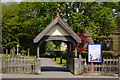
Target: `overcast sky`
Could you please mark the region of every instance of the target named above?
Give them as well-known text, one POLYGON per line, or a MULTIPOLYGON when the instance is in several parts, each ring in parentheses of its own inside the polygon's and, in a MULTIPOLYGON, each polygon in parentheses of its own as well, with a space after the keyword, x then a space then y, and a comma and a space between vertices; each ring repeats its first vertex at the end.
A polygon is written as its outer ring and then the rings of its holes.
MULTIPOLYGON (((97 1, 98 3, 98 1, 102 2, 100 1, 107 2, 116 2, 120 1, 120 0, 55 0, 58 1, 62 2, 67 1, 76 1, 80 2, 78 1, 83 2, 92 2, 97 1)), ((47 2, 55 1, 53 0, 0 0, 2 2, 23 2, 21 1, 26 2, 35 2, 33 1, 38 2, 44 1, 47 2)))
POLYGON ((21 2, 23 0, 1 0, 1 2, 21 2))

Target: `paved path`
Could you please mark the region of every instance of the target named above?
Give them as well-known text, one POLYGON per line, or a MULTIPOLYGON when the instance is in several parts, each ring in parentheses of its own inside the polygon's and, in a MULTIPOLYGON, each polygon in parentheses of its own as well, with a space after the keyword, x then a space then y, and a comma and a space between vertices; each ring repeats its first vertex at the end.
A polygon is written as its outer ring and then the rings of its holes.
POLYGON ((5 78, 116 78, 118 77, 108 76, 86 76, 88 77, 84 76, 75 76, 71 73, 66 70, 68 69, 66 69, 55 63, 55 62, 48 58, 41 58, 41 61, 42 71, 40 75, 36 75, 26 74, 2 74, 2 77, 5 78))
POLYGON ((67 72, 67 69, 62 67, 61 66, 57 64, 49 58, 41 58, 41 65, 42 69, 41 67, 42 73, 47 72, 48 72, 48 73, 52 71, 53 72, 67 72))

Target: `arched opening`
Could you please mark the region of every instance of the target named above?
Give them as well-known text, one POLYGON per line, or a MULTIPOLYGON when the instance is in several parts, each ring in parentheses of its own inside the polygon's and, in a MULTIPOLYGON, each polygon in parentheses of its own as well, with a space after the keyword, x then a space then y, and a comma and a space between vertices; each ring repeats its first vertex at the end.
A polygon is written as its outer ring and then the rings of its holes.
MULTIPOLYGON (((75 47, 75 43, 73 42, 68 41, 64 40, 44 40, 46 41, 41 41, 43 42, 38 45, 39 49, 39 54, 38 58, 39 56, 42 60, 41 61, 41 69, 42 73, 44 71, 68 71, 72 70, 71 73, 73 70, 73 65, 72 67, 73 63, 72 60, 75 56, 75 49, 76 51, 75 47), (54 60, 57 58, 61 59, 65 59, 63 60, 67 63, 64 64, 64 67, 50 65, 52 64, 49 65, 49 63, 48 64, 43 62, 46 60, 44 59, 48 59, 49 57, 49 59, 54 58, 54 60), (54 44, 55 41, 56 43, 56 41, 60 43, 60 45, 59 43, 60 49, 58 50, 56 49, 56 45, 55 47, 54 44), (53 47, 53 45, 55 48, 53 49, 47 49, 46 47, 47 43, 49 43, 50 41, 50 45, 49 46, 53 47), (65 52, 63 56, 62 51, 65 52), (62 47, 65 47, 66 45, 66 49, 62 47), (63 46, 61 46, 62 43, 63 46)), ((61 62, 62 60, 59 60, 61 61, 57 63, 62 64, 61 62)), ((46 61, 48 62, 50 61, 46 61)))

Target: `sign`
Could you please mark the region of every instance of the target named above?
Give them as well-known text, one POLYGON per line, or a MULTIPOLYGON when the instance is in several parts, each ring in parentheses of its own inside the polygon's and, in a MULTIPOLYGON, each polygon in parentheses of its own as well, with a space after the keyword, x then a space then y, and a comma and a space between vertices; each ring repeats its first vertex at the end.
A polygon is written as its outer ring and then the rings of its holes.
POLYGON ((88 44, 88 62, 102 62, 102 55, 101 44, 88 44))

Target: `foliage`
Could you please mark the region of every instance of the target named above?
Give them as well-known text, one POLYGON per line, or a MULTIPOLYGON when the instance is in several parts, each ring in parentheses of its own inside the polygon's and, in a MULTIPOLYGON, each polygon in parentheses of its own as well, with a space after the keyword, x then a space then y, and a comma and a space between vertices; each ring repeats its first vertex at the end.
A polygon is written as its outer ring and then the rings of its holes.
MULTIPOLYGON (((14 47, 19 44, 22 48, 23 49, 27 50, 27 48, 30 48, 31 54, 35 54, 35 45, 33 42, 34 37, 40 32, 51 22, 52 18, 56 15, 57 11, 57 10, 55 9, 60 8, 59 12, 61 17, 65 20, 72 29, 77 33, 79 32, 84 34, 85 32, 85 30, 87 30, 93 33, 93 38, 95 43, 99 43, 102 37, 107 37, 112 34, 112 30, 116 28, 115 21, 115 14, 119 12, 120 10, 120 2, 28 2, 22 2, 18 3, 14 3, 6 4, 2 4, 2 46, 4 48, 10 48, 14 47), (112 10, 114 9, 115 11, 112 10)), ((59 49, 59 47, 56 48, 59 49)))
POLYGON ((59 41, 53 41, 53 42, 56 46, 57 47, 55 48, 58 52, 60 50, 60 46, 61 42, 59 41))
MULTIPOLYGON (((63 67, 67 68, 66 67, 66 59, 62 59, 62 64, 60 64, 60 57, 57 57, 55 62, 63 67)), ((51 59, 54 60, 54 58, 51 59)))
POLYGON ((25 51, 23 48, 20 52, 23 54, 21 55, 26 55, 24 54, 28 51, 25 51))
POLYGON ((119 54, 119 52, 115 51, 102 51, 102 56, 106 58, 107 57, 108 58, 113 57, 117 57, 119 54))
POLYGON ((89 40, 84 34, 80 33, 78 33, 78 35, 80 38, 82 42, 83 43, 78 43, 77 47, 78 45, 78 52, 80 53, 84 53, 82 52, 87 50, 87 46, 84 45, 88 45, 89 41, 89 40))
POLYGON ((21 50, 21 53, 26 53, 26 51, 25 50, 21 50))
POLYGON ((67 54, 70 54, 65 51, 61 51, 61 56, 63 59, 67 59, 67 54))
POLYGON ((46 42, 45 49, 46 47, 46 51, 54 51, 56 46, 52 41, 48 41, 50 42, 46 42))
POLYGON ((10 57, 10 55, 8 54, 0 54, 0 57, 10 57))
POLYGON ((61 57, 64 59, 70 58, 74 57, 74 53, 69 53, 65 51, 61 51, 61 57))
POLYGON ((42 57, 53 58, 55 57, 55 52, 53 51, 46 51, 42 56, 42 57))
MULTIPOLYGON (((103 58, 107 58, 118 57, 119 52, 115 51, 102 51, 102 56, 103 58)), ((87 58, 88 54, 88 52, 87 51, 83 51, 81 55, 82 55, 82 58, 87 58)))
MULTIPOLYGON (((90 21, 89 25, 90 31, 94 33, 93 36, 95 43, 99 43, 101 37, 102 39, 103 35, 104 37, 108 37, 112 32, 112 29, 113 31, 116 27, 115 18, 114 17, 114 13, 113 13, 111 8, 104 6, 100 4, 94 4, 89 8, 91 9, 89 10, 88 10, 86 14, 89 15, 90 21)), ((88 9, 90 9, 88 8, 86 8, 88 9)))
POLYGON ((2 32, 3 36, 2 37, 3 47, 7 47, 8 48, 14 46, 12 45, 16 45, 19 44, 18 33, 19 26, 18 28, 19 25, 18 18, 17 14, 18 16, 18 11, 19 9, 17 4, 13 4, 9 6, 8 7, 6 6, 3 7, 2 15, 3 13, 2 18, 3 16, 2 20, 2 24, 3 28, 2 26, 2 32))
POLYGON ((84 58, 87 58, 88 56, 88 52, 87 51, 83 51, 81 55, 83 59, 84 58))

